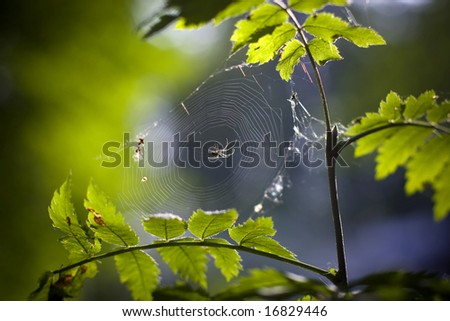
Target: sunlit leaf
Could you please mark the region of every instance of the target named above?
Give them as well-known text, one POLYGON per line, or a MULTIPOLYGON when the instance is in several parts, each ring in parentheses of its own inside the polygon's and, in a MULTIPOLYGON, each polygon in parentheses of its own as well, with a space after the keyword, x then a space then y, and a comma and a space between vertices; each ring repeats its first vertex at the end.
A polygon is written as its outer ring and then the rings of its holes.
POLYGON ((445 135, 443 136, 436 137, 427 141, 406 166, 406 175, 407 181, 405 187, 405 189, 408 194, 412 194, 416 192, 420 192, 424 190, 424 185, 428 183, 432 183, 445 166, 450 166, 450 136, 445 135))
POLYGON ((338 60, 343 59, 339 52, 338 48, 332 43, 319 38, 313 38, 309 43, 309 48, 314 59, 319 65, 323 65, 327 62, 331 60, 338 60))
POLYGON ((191 233, 195 236, 203 240, 204 239, 215 235, 221 232, 226 230, 234 224, 239 214, 233 209, 224 211, 206 212, 201 210, 197 210, 189 219, 188 224, 188 228, 191 233))
POLYGON ((230 237, 240 245, 257 237, 262 236, 273 236, 276 232, 273 227, 273 222, 271 217, 264 217, 260 216, 255 220, 249 219, 242 225, 235 226, 229 229, 229 233, 230 237))
POLYGON ((291 76, 294 71, 295 66, 299 63, 301 57, 305 55, 306 51, 304 46, 299 40, 294 39, 289 42, 285 46, 281 55, 280 60, 276 68, 277 71, 279 71, 281 78, 287 81, 289 80, 291 76))
POLYGON ((312 13, 315 11, 320 9, 326 5, 329 4, 340 6, 344 6, 347 5, 347 0, 288 0, 289 7, 300 12, 307 13, 312 13))
POLYGON ((247 63, 256 63, 263 64, 275 58, 279 50, 283 45, 289 41, 295 36, 296 32, 295 28, 289 23, 285 23, 275 28, 273 32, 260 38, 257 42, 250 44, 247 53, 247 63))
POLYGON ((432 130, 428 128, 404 127, 396 132, 378 149, 379 153, 376 159, 377 163, 376 170, 376 179, 382 179, 391 174, 400 166, 405 165, 409 158, 415 153, 417 149, 432 132, 432 130))
POLYGON ((427 91, 422 94, 417 98, 410 96, 406 99, 405 104, 406 105, 403 116, 407 119, 416 119, 424 115, 426 111, 432 109, 435 105, 437 97, 434 91, 427 91))
MULTIPOLYGON (((179 274, 185 281, 191 280, 205 288, 207 287, 206 276, 207 266, 208 260, 207 255, 207 251, 205 248, 198 246, 184 246, 161 247, 157 249, 165 263, 168 264, 171 269, 175 274, 179 274)), ((183 239, 183 241, 195 241, 192 239, 183 239)))
POLYGON ((269 237, 265 236, 259 236, 247 240, 241 243, 242 246, 250 247, 262 251, 291 259, 295 259, 296 255, 291 252, 282 246, 275 240, 269 237))
POLYGON ((381 101, 378 113, 368 113, 363 117, 354 121, 346 131, 347 136, 362 136, 357 142, 355 156, 362 156, 377 150, 376 178, 381 179, 395 172, 399 166, 404 166, 406 170, 406 179, 405 190, 408 195, 419 191, 423 191, 426 184, 431 185, 434 191, 434 215, 437 220, 443 219, 450 211, 450 204, 448 178, 445 173, 448 173, 450 165, 450 129, 447 122, 450 105, 447 100, 438 105, 434 91, 427 91, 417 98, 410 96, 404 101, 394 92, 389 93, 385 101, 381 101))
MULTIPOLYGON (((215 266, 219 269, 228 282, 234 277, 239 276, 239 271, 242 270, 241 258, 237 251, 233 249, 222 248, 218 247, 208 247, 208 251, 210 255, 214 258, 215 266)), ((223 239, 211 239, 207 242, 213 242, 223 244, 230 244, 229 242, 223 239)))
POLYGON ((448 100, 443 102, 440 106, 434 106, 434 108, 429 109, 427 113, 427 120, 431 122, 436 123, 443 121, 446 121, 448 124, 450 121, 450 100, 449 102, 448 100))
POLYGON ((89 210, 88 220, 90 227, 94 232, 96 237, 108 243, 117 245, 126 246, 136 245, 139 241, 137 234, 133 231, 129 225, 124 222, 124 218, 120 212, 116 212, 116 207, 102 191, 91 181, 88 187, 87 194, 87 198, 85 201, 85 208, 89 210))
POLYGON ((263 3, 266 0, 235 0, 230 4, 222 11, 217 14, 214 19, 214 24, 218 24, 227 19, 244 14, 254 7, 263 3))
POLYGON ((53 226, 59 229, 66 234, 60 241, 69 253, 69 260, 72 262, 86 258, 100 251, 100 243, 97 242, 91 243, 86 233, 80 225, 71 200, 71 180, 70 177, 62 185, 59 191, 55 191, 49 210, 49 215, 53 223, 53 226))
POLYGON ((373 30, 369 28, 356 26, 352 26, 348 23, 330 13, 320 13, 308 17, 304 24, 304 28, 308 33, 327 41, 332 42, 341 37, 342 37, 360 47, 366 48, 372 45, 384 45, 385 43, 384 39, 377 33, 373 30))
POLYGON ((252 11, 248 19, 244 19, 237 22, 235 30, 230 39, 234 41, 233 52, 234 52, 246 45, 250 43, 257 42, 260 37, 273 32, 276 27, 286 22, 288 17, 286 12, 276 5, 267 3, 258 7, 252 11))
POLYGON ((172 214, 162 213, 164 214, 157 214, 151 215, 144 217, 143 222, 143 226, 145 231, 158 237, 163 239, 168 240, 181 236, 186 232, 187 228, 187 223, 180 217, 176 215, 172 214))
POLYGON ((446 165, 435 181, 433 185, 435 192, 433 197, 434 203, 434 216, 437 221, 441 220, 445 218, 450 211, 450 203, 449 199, 450 191, 450 164, 447 163, 446 165))
POLYGON ((156 263, 151 256, 141 251, 135 251, 114 256, 117 270, 119 273, 121 282, 126 284, 127 287, 130 291, 134 300, 152 300, 152 293, 156 288, 159 283, 159 277, 160 271, 156 263))

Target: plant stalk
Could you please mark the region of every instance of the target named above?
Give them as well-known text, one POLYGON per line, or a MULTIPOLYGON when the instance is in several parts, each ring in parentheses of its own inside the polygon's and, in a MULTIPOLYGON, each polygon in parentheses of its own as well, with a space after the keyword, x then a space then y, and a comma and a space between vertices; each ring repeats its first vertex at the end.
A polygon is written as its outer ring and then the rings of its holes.
POLYGON ((337 133, 332 129, 329 108, 327 101, 324 87, 318 67, 313 57, 301 25, 293 12, 285 3, 280 0, 274 2, 284 10, 292 21, 304 46, 314 72, 319 92, 321 97, 326 129, 326 159, 330 199, 335 235, 338 264, 337 282, 336 285, 344 290, 348 288, 348 282, 344 239, 341 216, 339 206, 336 171, 333 150, 336 143, 337 133))

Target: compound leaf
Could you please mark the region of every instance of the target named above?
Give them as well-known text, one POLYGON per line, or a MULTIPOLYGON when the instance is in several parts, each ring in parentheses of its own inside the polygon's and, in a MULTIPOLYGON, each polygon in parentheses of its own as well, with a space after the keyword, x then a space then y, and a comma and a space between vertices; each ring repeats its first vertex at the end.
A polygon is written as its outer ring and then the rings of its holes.
POLYGON ((174 238, 181 236, 186 232, 187 228, 187 223, 180 217, 176 215, 167 213, 163 213, 161 214, 156 214, 147 216, 143 218, 143 226, 145 231, 167 241, 174 238))
POLYGON ((223 211, 205 212, 201 210, 197 210, 190 218, 188 222, 188 228, 191 233, 195 236, 202 240, 215 235, 226 230, 230 227, 236 222, 238 215, 237 211, 234 208, 229 210, 223 211))
MULTIPOLYGON (((168 264, 171 269, 175 274, 179 274, 185 281, 191 280, 196 283, 200 284, 203 288, 207 287, 206 277, 207 265, 208 261, 206 248, 198 246, 191 246, 182 245, 184 246, 162 247, 157 249, 165 263, 168 264)), ((194 241, 194 239, 186 238, 181 241, 194 241)))
MULTIPOLYGON (((239 276, 239 271, 243 268, 241 264, 241 258, 237 251, 233 249, 222 248, 218 247, 208 247, 208 251, 210 255, 214 258, 215 266, 219 269, 228 282, 234 277, 239 276)), ((229 242, 223 239, 209 239, 208 242, 212 242, 222 244, 230 244, 229 242)))
POLYGON ((144 252, 140 251, 135 251, 127 253, 121 254, 114 257, 117 270, 119 273, 121 282, 126 284, 127 287, 130 291, 134 300, 152 300, 152 293, 156 288, 159 283, 159 277, 160 271, 156 263, 153 258, 144 252))
POLYGON ((49 215, 53 223, 53 226, 59 229, 66 234, 61 240, 62 244, 69 253, 69 261, 74 262, 89 257, 100 251, 100 244, 94 240, 94 243, 91 243, 86 233, 80 225, 71 200, 71 178, 69 177, 60 188, 59 192, 55 191, 49 210, 49 215))
POLYGON ((448 178, 445 173, 449 173, 450 161, 450 131, 447 120, 450 109, 450 104, 447 100, 441 104, 437 104, 437 98, 434 91, 426 91, 417 98, 410 96, 404 102, 394 91, 388 94, 385 101, 381 101, 378 113, 368 113, 362 118, 356 121, 345 131, 348 136, 360 136, 354 153, 358 157, 377 150, 376 178, 381 179, 393 173, 400 166, 404 166, 406 170, 406 179, 405 190, 408 195, 424 190, 425 184, 430 184, 434 190, 434 215, 436 220, 443 219, 450 210, 450 204, 448 178))
POLYGON ((321 13, 307 17, 303 27, 307 32, 328 42, 333 42, 338 38, 342 37, 360 47, 366 48, 372 45, 382 45, 386 44, 383 38, 375 31, 369 28, 356 26, 352 26, 348 23, 330 13, 321 13))
POLYGON ((124 218, 120 212, 116 212, 116 207, 102 191, 91 181, 88 187, 87 194, 87 198, 85 201, 85 208, 89 210, 88 220, 90 227, 94 232, 96 237, 108 243, 116 245, 127 246, 136 245, 139 241, 137 234, 133 231, 129 225, 124 222, 124 218))
POLYGON ((247 63, 256 63, 263 64, 275 58, 276 55, 281 47, 295 36, 296 32, 295 28, 289 23, 285 23, 275 28, 273 32, 262 37, 256 42, 250 44, 247 53, 247 63))
POLYGON ((236 28, 230 39, 234 41, 233 52, 235 52, 247 44, 257 42, 260 37, 273 32, 276 27, 286 22, 288 17, 286 12, 276 5, 266 3, 259 6, 251 12, 249 18, 241 20, 236 23, 236 28))
POLYGON ((338 48, 332 43, 319 38, 313 38, 309 43, 309 48, 314 59, 319 65, 323 65, 327 62, 331 60, 338 60, 343 59, 339 52, 338 48))
POLYGON ((250 239, 246 241, 241 244, 243 246, 254 248, 258 250, 277 255, 281 257, 287 257, 285 258, 295 259, 297 256, 282 246, 275 240, 269 237, 265 236, 259 236, 250 239))
POLYGON ((304 45, 296 39, 289 41, 284 48, 277 66, 276 69, 280 74, 281 78, 288 82, 293 72, 295 67, 299 62, 302 56, 304 56, 306 52, 304 45))
POLYGON ((309 14, 314 12, 329 4, 340 6, 344 6, 347 5, 347 0, 288 0, 289 7, 300 12, 306 13, 309 14))

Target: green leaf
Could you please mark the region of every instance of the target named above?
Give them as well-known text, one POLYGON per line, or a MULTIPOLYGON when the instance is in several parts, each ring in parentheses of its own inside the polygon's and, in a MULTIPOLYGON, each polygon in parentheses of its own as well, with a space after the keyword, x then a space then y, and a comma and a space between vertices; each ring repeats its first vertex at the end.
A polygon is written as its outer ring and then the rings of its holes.
MULTIPOLYGON (((204 247, 196 246, 184 246, 166 247, 162 247, 157 249, 165 263, 168 264, 171 269, 175 274, 179 274, 184 280, 188 281, 189 279, 196 283, 200 284, 203 288, 207 288, 206 275, 208 259, 207 256, 207 251, 204 247)), ((181 241, 195 241, 189 237, 185 239, 181 241)))
POLYGON ((443 173, 447 172, 450 165, 450 130, 447 121, 450 104, 446 101, 439 105, 434 91, 427 91, 417 98, 410 96, 404 102, 394 91, 388 94, 385 101, 381 101, 378 113, 367 113, 365 117, 353 122, 346 132, 347 136, 358 136, 363 137, 357 140, 357 145, 354 155, 358 157, 378 150, 376 172, 376 178, 381 179, 393 173, 400 166, 404 166, 406 170, 406 178, 405 191, 409 195, 419 191, 423 191, 426 184, 430 184, 434 191, 434 215, 437 221, 444 218, 450 210, 448 179, 443 173))
POLYGON ((95 277, 98 271, 96 262, 90 262, 80 266, 53 276, 57 276, 57 280, 52 276, 50 286, 48 290, 48 295, 47 299, 52 301, 55 300, 73 299, 79 296, 82 290, 84 283, 86 279, 95 277))
POLYGON ((399 130, 399 127, 393 127, 376 132, 366 136, 362 138, 357 141, 355 151, 354 153, 355 157, 360 157, 372 153, 382 145, 383 145, 386 140, 396 132, 399 130))
POLYGON ((248 19, 239 20, 236 24, 236 29, 230 39, 235 42, 232 51, 235 52, 247 44, 257 42, 260 37, 273 32, 276 27, 286 22, 288 17, 286 12, 276 5, 266 3, 261 5, 252 11, 248 19))
POLYGON ((397 120, 401 118, 402 112, 403 101, 399 96, 398 94, 392 91, 387 95, 385 102, 383 100, 380 104, 379 110, 379 114, 389 120, 393 121, 397 120))
POLYGON ((302 56, 304 56, 306 52, 304 45, 299 41, 294 39, 289 42, 285 46, 281 55, 280 60, 276 68, 277 71, 279 71, 281 78, 288 82, 293 72, 295 67, 299 62, 302 56))
POLYGON ((188 228, 191 233, 195 236, 202 240, 209 237, 213 236, 221 232, 226 230, 234 224, 237 220, 238 214, 234 209, 224 211, 206 212, 201 210, 197 210, 190 218, 188 222, 188 228))
POLYGON ((263 64, 273 59, 276 55, 281 47, 295 36, 296 32, 295 28, 289 23, 285 23, 275 28, 276 29, 270 34, 266 35, 262 37, 256 42, 250 44, 247 53, 247 63, 256 63, 263 64))
POLYGON ((263 3, 265 1, 263 0, 235 0, 222 11, 217 14, 214 19, 214 22, 216 25, 220 23, 229 18, 241 15, 247 12, 254 7, 259 5, 263 3))
POLYGON ((329 4, 334 5, 340 6, 344 6, 347 5, 347 0, 288 0, 289 7, 300 12, 307 13, 309 14, 314 12, 320 9, 329 4))
POLYGON ((259 236, 250 239, 246 241, 241 244, 242 246, 254 248, 258 250, 277 255, 281 257, 289 258, 294 260, 297 256, 279 244, 278 242, 271 238, 266 236, 259 236))
POLYGON ((404 165, 408 160, 416 151, 419 146, 423 143, 424 139, 428 137, 432 133, 432 129, 427 128, 405 127, 400 129, 391 136, 379 149, 379 153, 376 159, 377 163, 376 170, 376 179, 382 179, 391 174, 400 166, 404 165))
POLYGON ((85 201, 85 208, 89 210, 88 220, 90 227, 94 232, 96 237, 108 243, 116 245, 127 246, 136 245, 139 241, 137 234, 133 231, 129 225, 124 223, 124 218, 120 212, 116 212, 116 207, 102 191, 91 181, 87 191, 87 198, 85 201))
POLYGON ((432 183, 438 175, 450 162, 450 136, 446 135, 436 137, 427 141, 406 166, 406 173, 407 183, 406 181, 405 189, 408 194, 412 194, 416 192, 422 192, 426 183, 432 183))
POLYGON ((343 59, 339 52, 338 48, 332 43, 319 38, 313 38, 309 43, 309 48, 314 59, 319 65, 323 65, 327 62, 331 60, 338 60, 343 59))
POLYGON ((69 258, 70 262, 75 262, 91 256, 100 251, 100 243, 97 242, 91 243, 87 235, 79 223, 71 199, 71 178, 69 177, 62 185, 59 191, 55 191, 49 210, 49 215, 53 223, 53 226, 59 229, 67 235, 61 239, 61 243, 69 253, 69 258))
POLYGON ((276 234, 276 232, 273 227, 273 222, 271 217, 262 217, 262 216, 254 220, 250 218, 244 224, 233 227, 229 229, 229 233, 230 237, 240 245, 257 237, 262 236, 272 236, 276 234))
POLYGON ((154 214, 143 218, 143 226, 145 231, 167 241, 174 238, 181 236, 186 232, 187 228, 187 223, 180 217, 176 215, 172 214, 154 214))
MULTIPOLYGON (((239 271, 242 270, 241 258, 237 251, 233 249, 222 248, 216 247, 208 247, 208 251, 210 255, 214 258, 215 262, 215 266, 219 269, 228 282, 234 277, 239 276, 239 271)), ((211 239, 207 241, 222 244, 230 244, 229 242, 223 239, 211 239)))
POLYGON ((131 293, 134 300, 152 300, 152 292, 155 290, 159 283, 159 277, 160 271, 152 257, 141 251, 135 251, 114 256, 117 270, 119 273, 121 282, 126 284, 131 293))
POLYGON ((447 163, 443 170, 439 175, 433 185, 435 192, 433 199, 435 203, 434 206, 434 218, 438 221, 444 219, 450 211, 450 203, 449 199, 450 193, 450 164, 447 163))
POLYGON ((450 101, 446 100, 439 106, 435 106, 427 111, 427 120, 433 123, 438 123, 442 121, 444 121, 448 123, 450 122, 450 101))
POLYGON ((434 91, 427 91, 420 95, 417 99, 412 96, 408 97, 405 102, 406 106, 403 114, 405 118, 411 120, 416 119, 424 115, 427 110, 431 109, 435 106, 437 97, 434 91))
POLYGON ((386 44, 382 37, 372 29, 363 27, 349 25, 348 23, 330 13, 318 13, 320 14, 309 16, 306 20, 303 27, 307 32, 328 42, 333 42, 338 38, 343 37, 358 46, 366 48, 372 45, 382 45, 386 44))

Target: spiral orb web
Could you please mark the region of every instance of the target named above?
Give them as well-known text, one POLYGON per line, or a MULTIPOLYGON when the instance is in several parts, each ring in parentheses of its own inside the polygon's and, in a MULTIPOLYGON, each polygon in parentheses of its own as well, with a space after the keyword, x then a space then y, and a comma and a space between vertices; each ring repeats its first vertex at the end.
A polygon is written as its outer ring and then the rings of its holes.
POLYGON ((274 75, 269 75, 259 67, 251 68, 243 65, 228 68, 211 76, 180 104, 136 136, 138 141, 145 142, 138 150, 138 158, 142 159, 125 170, 124 186, 121 200, 125 208, 138 215, 153 213, 169 212, 181 215, 189 215, 195 209, 213 210, 229 208, 236 208, 242 212, 251 212, 282 169, 284 164, 282 158, 278 157, 277 148, 265 149, 262 143, 270 134, 270 140, 277 146, 288 137, 283 128, 283 108, 289 109, 289 103, 286 98, 290 95, 286 84, 274 75), (273 163, 269 164, 265 161, 269 156, 273 163), (166 159, 168 164, 157 165, 166 159), (243 144, 247 144, 246 149, 241 148, 243 144), (233 149, 226 149, 234 144, 233 149))

